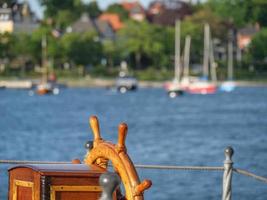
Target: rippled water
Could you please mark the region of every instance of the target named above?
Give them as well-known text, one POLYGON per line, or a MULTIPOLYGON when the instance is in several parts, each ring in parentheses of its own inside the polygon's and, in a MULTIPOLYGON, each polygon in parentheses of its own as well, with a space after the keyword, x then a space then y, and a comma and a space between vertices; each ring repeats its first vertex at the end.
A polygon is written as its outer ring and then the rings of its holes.
MULTIPOLYGON (((36 160, 53 161, 69 161, 76 157, 82 159, 85 153, 84 142, 93 138, 88 127, 88 116, 97 115, 100 119, 102 135, 106 139, 116 142, 117 138, 117 125, 124 120, 129 126, 127 141, 128 152, 134 162, 140 164, 199 165, 222 166, 224 158, 224 148, 229 145, 234 146, 235 152, 233 159, 235 167, 246 169, 263 176, 267 177, 267 88, 262 87, 254 88, 239 88, 231 93, 218 93, 214 95, 186 95, 180 98, 172 99, 168 98, 162 89, 141 89, 136 92, 123 95, 111 92, 104 89, 65 89, 57 96, 29 96, 27 91, 5 90, 0 91, 0 159, 36 160)), ((198 200, 221 199, 222 172, 201 172, 145 170, 138 170, 141 178, 150 178, 153 182, 153 186, 146 194, 146 199, 155 200, 170 200, 177 199, 198 200)), ((254 200, 267 200, 267 185, 250 178, 235 174, 233 178, 233 199, 254 200)), ((10 165, 0 165, 0 193, 1 199, 7 199, 7 169, 10 165)))

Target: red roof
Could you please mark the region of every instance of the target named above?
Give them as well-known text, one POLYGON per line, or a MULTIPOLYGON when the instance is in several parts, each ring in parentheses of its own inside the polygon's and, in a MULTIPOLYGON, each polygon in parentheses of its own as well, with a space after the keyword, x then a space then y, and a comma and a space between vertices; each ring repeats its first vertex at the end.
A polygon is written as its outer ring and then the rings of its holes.
POLYGON ((142 9, 143 12, 144 10, 144 9, 141 4, 137 1, 133 2, 125 2, 127 1, 121 3, 121 4, 124 9, 128 11, 131 11, 133 8, 138 7, 142 9))
POLYGON ((100 15, 99 20, 105 21, 109 22, 113 29, 114 30, 116 31, 121 29, 123 27, 123 23, 122 23, 118 14, 108 13, 102 13, 104 14, 100 15))

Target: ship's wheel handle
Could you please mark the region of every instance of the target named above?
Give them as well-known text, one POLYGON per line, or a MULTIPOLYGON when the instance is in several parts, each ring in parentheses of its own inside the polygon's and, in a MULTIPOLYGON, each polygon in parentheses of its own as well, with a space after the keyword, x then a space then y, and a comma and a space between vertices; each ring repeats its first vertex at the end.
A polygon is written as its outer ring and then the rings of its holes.
POLYGON ((121 123, 118 128, 118 141, 116 145, 102 139, 101 137, 98 120, 96 116, 91 116, 89 122, 91 127, 94 135, 93 147, 87 155, 86 155, 84 160, 85 164, 91 165, 94 164, 106 169, 109 161, 111 161, 115 171, 120 177, 125 189, 125 200, 144 200, 143 194, 144 190, 148 189, 153 183, 149 180, 145 180, 141 183, 133 163, 127 153, 127 148, 126 150, 125 142, 128 128, 126 123, 121 123))

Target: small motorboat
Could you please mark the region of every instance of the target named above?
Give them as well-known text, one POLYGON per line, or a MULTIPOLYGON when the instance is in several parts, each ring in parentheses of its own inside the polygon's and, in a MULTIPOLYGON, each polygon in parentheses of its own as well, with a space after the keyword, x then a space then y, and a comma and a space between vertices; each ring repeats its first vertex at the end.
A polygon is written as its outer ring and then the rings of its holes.
POLYGON ((59 88, 54 85, 53 83, 47 82, 42 82, 36 86, 36 88, 35 92, 39 95, 52 94, 56 95, 59 94, 59 88))
POLYGON ((137 89, 138 87, 138 82, 136 78, 132 76, 120 76, 116 79, 115 84, 115 86, 118 92, 119 91, 121 93, 126 93, 128 91, 133 91, 137 89))
POLYGON ((133 91, 137 89, 138 87, 138 80, 133 76, 129 75, 128 66, 126 61, 122 61, 120 66, 121 68, 119 72, 119 76, 116 78, 115 83, 115 87, 118 92, 122 93, 126 93, 128 91, 133 91))
POLYGON ((169 96, 169 97, 174 98, 178 96, 180 96, 184 94, 184 89, 181 85, 177 80, 178 79, 175 79, 171 82, 169 82, 165 83, 164 88, 165 86, 165 89, 167 92, 169 96))

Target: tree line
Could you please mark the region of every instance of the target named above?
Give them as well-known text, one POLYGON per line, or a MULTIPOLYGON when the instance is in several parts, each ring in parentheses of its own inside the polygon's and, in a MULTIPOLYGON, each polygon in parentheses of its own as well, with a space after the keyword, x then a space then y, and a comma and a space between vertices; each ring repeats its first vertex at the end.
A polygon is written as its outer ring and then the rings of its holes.
MULTIPOLYGON (((139 71, 150 70, 158 72, 172 71, 174 59, 174 39, 175 34, 174 27, 169 27, 152 24, 146 20, 139 22, 130 19, 127 12, 118 4, 112 4, 105 10, 100 9, 96 1, 87 4, 80 0, 39 0, 44 9, 44 17, 41 22, 40 27, 31 34, 22 33, 16 34, 12 34, 6 33, 0 34, 0 55, 1 63, 5 63, 6 67, 3 73, 14 70, 33 71, 33 66, 42 66, 43 54, 44 48, 41 43, 45 39, 47 44, 46 49, 46 58, 51 67, 55 70, 72 69, 81 69, 83 75, 91 71, 99 72, 98 74, 111 72, 119 66, 122 60, 126 61, 131 69, 139 71), (97 18, 102 12, 108 12, 117 13, 122 19, 124 24, 124 28, 117 32, 115 40, 99 40, 98 33, 93 31, 84 33, 67 33, 65 29, 79 19, 82 13, 87 13, 92 18, 97 18)), ((203 35, 204 23, 210 23, 212 37, 219 41, 221 46, 226 46, 229 39, 229 30, 237 30, 249 24, 259 24, 261 28, 259 32, 254 36, 250 45, 243 53, 242 61, 235 64, 248 71, 252 64, 254 68, 267 71, 267 2, 263 0, 209 0, 205 2, 192 5, 193 14, 186 17, 182 22, 181 31, 182 47, 187 34, 192 37, 191 56, 190 63, 202 63, 203 51, 203 35)), ((218 61, 224 69, 226 65, 226 60, 218 61)))

